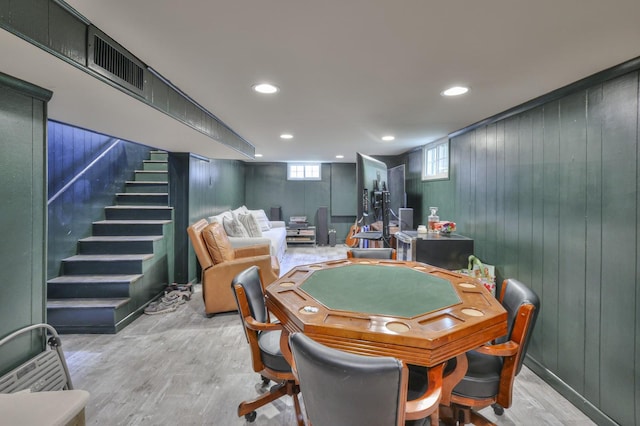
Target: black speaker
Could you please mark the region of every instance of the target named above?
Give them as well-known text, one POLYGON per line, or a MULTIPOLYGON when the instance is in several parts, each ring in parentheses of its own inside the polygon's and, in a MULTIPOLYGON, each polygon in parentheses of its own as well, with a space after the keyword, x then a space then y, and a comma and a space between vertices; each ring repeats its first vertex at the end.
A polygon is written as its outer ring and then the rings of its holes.
POLYGON ((319 245, 328 245, 328 211, 327 207, 319 207, 317 211, 316 220, 316 243, 319 245))
POLYGON ((400 231, 409 230, 413 230, 413 208, 399 208, 399 215, 398 213, 400 231))
POLYGON ((273 221, 281 221, 281 207, 277 206, 275 207, 271 207, 270 212, 270 220, 273 221))
POLYGON ((390 195, 389 191, 382 191, 382 205, 381 203, 382 211, 383 233, 383 238, 385 242, 385 248, 389 240, 389 232, 388 227, 389 229, 390 209, 390 195))
POLYGON ((336 245, 336 233, 335 229, 331 229, 330 231, 329 229, 329 244, 331 247, 335 247, 336 245))

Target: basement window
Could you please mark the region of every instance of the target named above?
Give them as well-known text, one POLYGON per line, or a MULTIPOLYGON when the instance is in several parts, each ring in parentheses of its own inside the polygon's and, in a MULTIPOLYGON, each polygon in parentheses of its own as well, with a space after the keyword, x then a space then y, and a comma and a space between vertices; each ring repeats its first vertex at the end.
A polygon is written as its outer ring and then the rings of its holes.
POLYGON ((287 180, 321 180, 321 176, 320 172, 321 164, 319 163, 288 163, 288 171, 287 180))
POLYGON ((447 137, 430 143, 423 147, 423 167, 422 180, 443 180, 449 178, 449 141, 447 137))

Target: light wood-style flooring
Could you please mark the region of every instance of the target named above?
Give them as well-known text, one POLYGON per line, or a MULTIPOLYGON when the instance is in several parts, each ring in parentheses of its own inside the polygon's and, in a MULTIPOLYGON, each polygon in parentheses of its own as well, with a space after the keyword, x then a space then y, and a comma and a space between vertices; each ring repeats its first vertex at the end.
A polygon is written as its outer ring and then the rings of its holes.
MULTIPOLYGON (((111 426, 122 425, 216 425, 225 426, 246 424, 244 418, 238 418, 236 411, 239 402, 253 398, 262 390, 260 377, 251 370, 249 352, 237 313, 220 314, 212 318, 205 318, 200 288, 196 285, 196 291, 191 300, 182 305, 174 312, 156 315, 144 315, 116 335, 61 335, 62 342, 75 388, 88 390, 91 395, 86 411, 87 424, 111 426)), ((524 367, 516 381, 513 407, 497 420, 498 425, 588 425, 595 424, 528 369, 524 367)), ((296 265, 346 257, 346 247, 289 247, 281 266, 283 273, 296 265)), ((292 401, 286 396, 258 410, 255 425, 295 425, 292 401)), ((496 422, 496 417, 489 408, 482 412, 496 422)))

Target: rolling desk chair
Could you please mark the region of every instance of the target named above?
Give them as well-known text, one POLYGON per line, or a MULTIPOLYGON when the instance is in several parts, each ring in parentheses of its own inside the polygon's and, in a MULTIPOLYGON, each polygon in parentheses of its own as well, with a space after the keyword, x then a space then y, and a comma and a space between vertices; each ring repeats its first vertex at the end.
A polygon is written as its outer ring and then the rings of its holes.
POLYGON ((440 407, 443 419, 448 418, 461 424, 494 425, 474 410, 492 406, 497 415, 503 414, 505 408, 510 408, 512 401, 512 390, 515 377, 520 371, 537 317, 540 305, 538 296, 522 283, 514 279, 504 280, 499 300, 508 312, 508 332, 506 336, 496 340, 494 344, 483 346, 473 351, 467 352, 468 369, 461 381, 453 388, 449 407, 440 407))
MULTIPOLYGON (((411 401, 407 401, 408 368, 399 360, 391 357, 373 357, 354 354, 330 348, 313 340, 302 333, 293 333, 289 339, 290 346, 294 361, 293 370, 299 381, 308 418, 313 426, 347 425, 352 426, 394 426, 409 424, 438 424, 438 405, 441 397, 442 369, 433 369, 429 374, 428 386, 424 386, 424 393, 411 401)), ((426 374, 422 380, 427 383, 426 374)))
POLYGON ((396 260, 396 250, 392 248, 352 248, 347 251, 347 258, 356 258, 379 259, 387 259, 396 260))
POLYGON ((253 370, 262 376, 263 384, 267 385, 271 380, 277 383, 267 392, 252 400, 240 403, 238 410, 238 417, 244 416, 248 422, 253 422, 256 418, 256 409, 265 405, 285 395, 292 396, 298 424, 304 426, 300 406, 297 396, 299 389, 291 368, 280 349, 280 339, 282 327, 279 323, 270 322, 269 313, 266 307, 260 269, 256 266, 252 266, 235 276, 231 284, 231 289, 234 294, 247 341, 250 345, 253 370))

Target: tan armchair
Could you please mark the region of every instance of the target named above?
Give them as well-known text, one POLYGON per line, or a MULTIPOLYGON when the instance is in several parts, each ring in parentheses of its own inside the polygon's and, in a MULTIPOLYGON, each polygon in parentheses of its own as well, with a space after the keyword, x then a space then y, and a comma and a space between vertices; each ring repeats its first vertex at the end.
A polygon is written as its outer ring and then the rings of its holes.
POLYGON ((222 225, 218 223, 210 223, 203 219, 186 228, 202 270, 202 275, 201 279, 206 316, 212 316, 217 313, 237 310, 235 298, 231 290, 230 285, 235 276, 251 266, 256 265, 261 269, 265 287, 279 277, 279 263, 276 257, 270 255, 270 248, 268 244, 250 246, 234 249, 231 245, 222 225))

